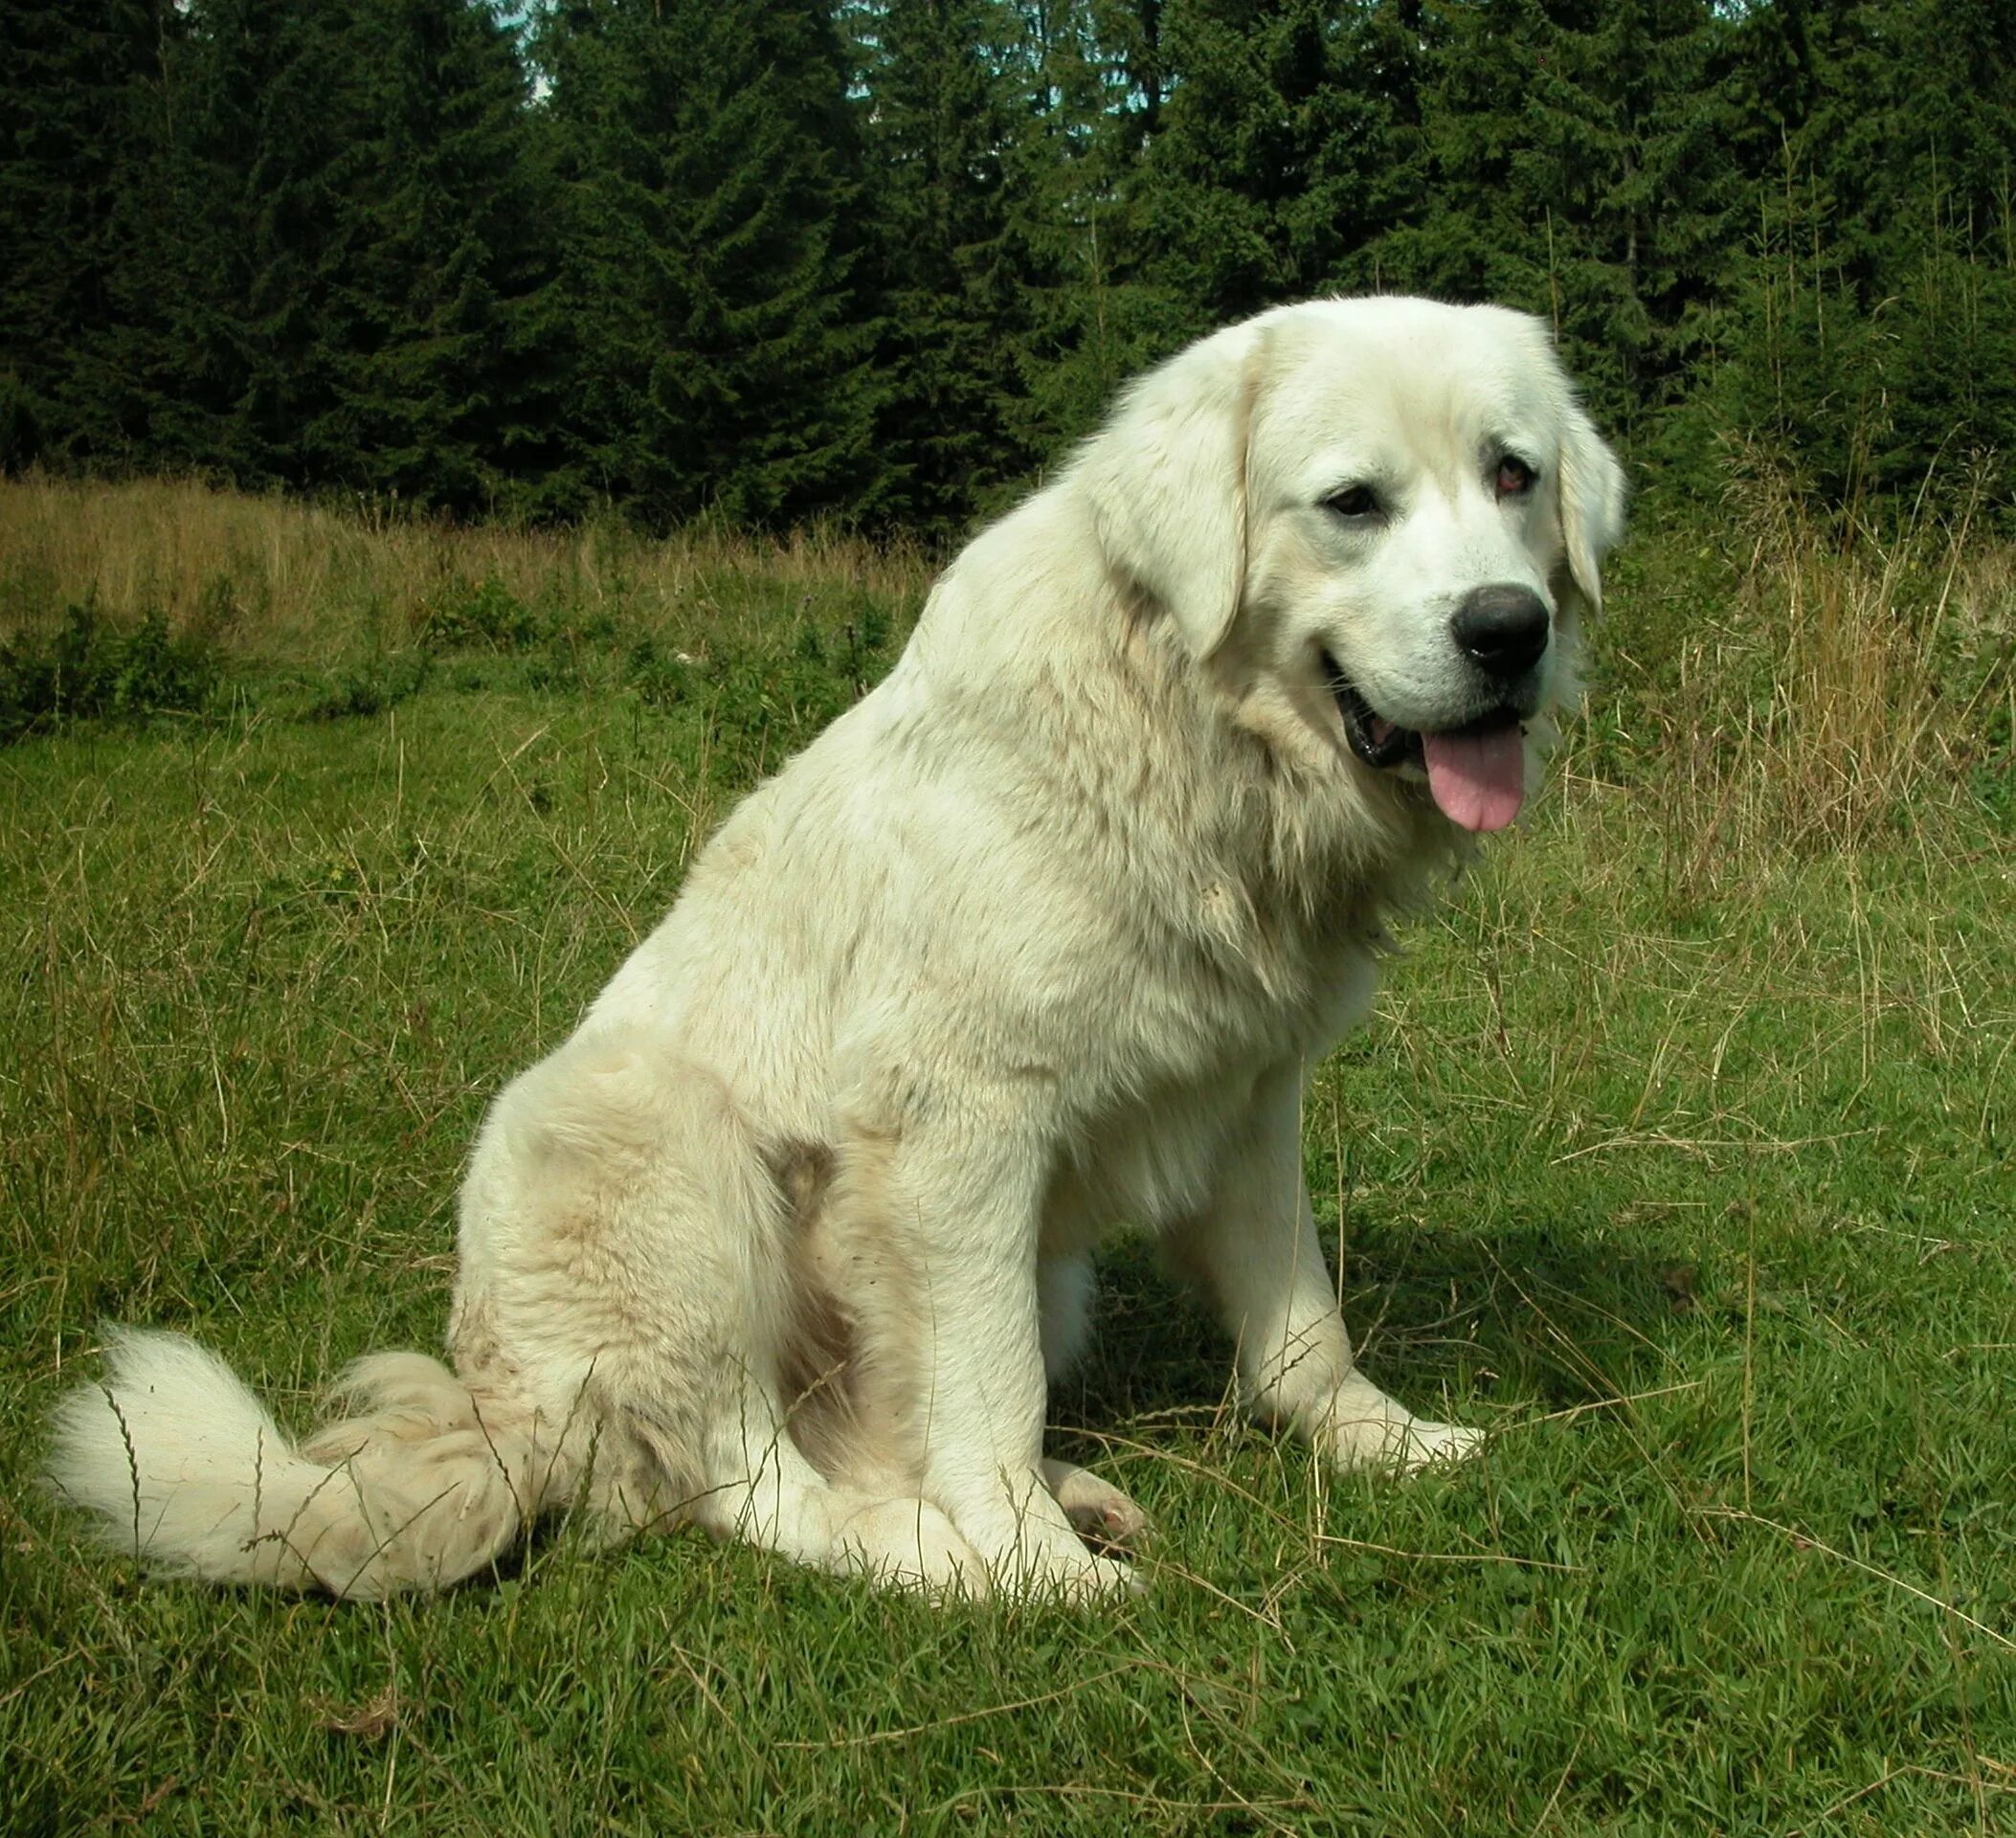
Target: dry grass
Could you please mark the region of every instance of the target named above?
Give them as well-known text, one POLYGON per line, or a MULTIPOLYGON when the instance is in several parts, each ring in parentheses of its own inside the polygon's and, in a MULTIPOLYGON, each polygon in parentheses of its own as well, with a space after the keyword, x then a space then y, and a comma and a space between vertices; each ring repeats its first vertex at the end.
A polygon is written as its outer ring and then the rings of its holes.
MULTIPOLYGON (((1744 453, 1734 463, 1726 525, 1643 532, 1625 551, 1620 588, 1599 637, 1600 720, 1574 746, 1567 776, 1602 778, 1656 761, 1668 885, 1694 903, 1736 876, 1754 881, 1776 858, 1857 848, 1908 821, 1913 807, 1974 797, 2005 767, 2016 724, 2016 546, 1986 538, 1979 491, 1948 519, 1917 513, 1897 529, 1826 518, 1781 469, 1744 453)), ((0 482, 0 637, 54 627, 68 607, 88 601, 114 622, 156 612, 241 665, 341 665, 410 647, 469 641, 457 609, 494 588, 546 635, 652 642, 683 661, 761 652, 760 676, 776 668, 775 639, 797 620, 840 630, 867 595, 899 640, 927 589, 935 559, 917 548, 879 547, 828 530, 764 540, 704 525, 654 542, 613 521, 563 530, 467 527, 217 490, 190 481, 78 483, 33 474, 0 482)))
POLYGON ((1964 743, 1942 704, 1942 666, 1960 651, 1976 651, 1999 621, 2005 641, 2012 629, 2007 551, 1986 551, 1987 568, 1962 582, 1976 557, 1969 544, 1978 500, 1943 526, 1916 519, 1893 537, 1856 527, 1844 536, 1830 531, 1781 476, 1761 481, 1749 506, 1751 551, 1746 586, 1748 623, 1775 640, 1772 697, 1764 708, 1755 768, 1775 782, 1781 815, 1801 834, 1817 832, 1851 844, 1915 793, 1924 775, 1951 776, 1964 743))
POLYGON ((724 575, 759 575, 773 588, 810 594, 840 583, 891 598, 919 598, 931 572, 929 558, 915 548, 877 546, 818 528, 773 541, 700 525, 665 541, 649 541, 613 521, 553 532, 389 519, 371 512, 223 491, 186 480, 80 482, 32 474, 0 483, 0 634, 56 620, 65 606, 89 599, 116 619, 159 610, 176 632, 197 630, 253 660, 325 660, 333 653, 401 639, 423 629, 431 608, 485 581, 497 582, 523 605, 568 608, 577 617, 620 616, 650 630, 718 629, 723 611, 710 585, 724 575))
POLYGON ((1626 666, 1610 672, 1628 756, 1659 763, 1657 812, 1666 826, 1668 881, 1692 900, 1765 874, 1777 859, 1851 852, 1912 826, 1926 809, 1974 797, 2005 769, 2016 716, 2016 548, 1984 537, 1978 493, 1948 519, 1916 514, 1898 528, 1826 517, 1780 471, 1746 464, 1731 485, 1729 526, 1704 544, 1698 529, 1653 544, 1653 593, 1622 597, 1612 616, 1622 629, 1602 636, 1626 666))

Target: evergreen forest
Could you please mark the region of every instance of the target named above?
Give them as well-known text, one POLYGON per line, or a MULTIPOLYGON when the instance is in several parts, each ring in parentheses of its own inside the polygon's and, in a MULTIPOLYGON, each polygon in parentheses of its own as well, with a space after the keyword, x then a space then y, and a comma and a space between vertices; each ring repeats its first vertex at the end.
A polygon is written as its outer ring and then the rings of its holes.
POLYGON ((821 522, 944 539, 1001 504, 1091 424, 1119 382, 1202 330, 1273 303, 1329 291, 1390 290, 1507 302, 1545 317, 1641 482, 1713 501, 1732 462, 1768 462, 1823 503, 1856 509, 1965 487, 2005 504, 2016 407, 2016 11, 2006 0, 6 0, 0 42, 0 467, 101 476, 168 472, 464 518, 554 523, 613 509, 656 531, 706 515, 758 529, 821 522))

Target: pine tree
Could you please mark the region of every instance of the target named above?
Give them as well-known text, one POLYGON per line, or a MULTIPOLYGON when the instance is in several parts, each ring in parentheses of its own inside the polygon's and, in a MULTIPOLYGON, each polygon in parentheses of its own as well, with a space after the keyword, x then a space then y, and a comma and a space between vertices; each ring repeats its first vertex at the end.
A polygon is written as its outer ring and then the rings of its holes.
MULTIPOLYGON (((1333 199, 1350 204, 1333 221, 1351 225, 1351 235, 1309 264, 1320 270, 1320 285, 1339 291, 1398 291, 1420 282, 1407 243, 1412 232, 1438 210, 1422 117, 1429 40, 1422 0, 1370 0, 1344 12, 1334 60, 1348 76, 1349 102, 1321 156, 1324 179, 1314 202, 1319 213, 1333 199)), ((1316 237, 1304 230, 1300 239, 1313 246, 1316 237)), ((1316 235, 1326 227, 1319 215, 1316 235)))
POLYGON ((0 17, 0 465, 202 468, 253 483, 340 484, 458 511, 566 516, 609 500, 659 526, 706 510, 767 525, 835 513, 946 533, 1001 500, 1094 418, 1122 381, 1195 332, 1280 300, 1334 288, 1400 287, 1523 304, 1556 325, 1604 421, 1657 448, 1660 475, 1712 486, 1731 437, 1761 440, 1841 502, 1914 492, 1934 461, 2016 446, 2016 12, 1995 0, 552 0, 536 12, 537 94, 492 0, 17 0, 0 17))
POLYGON ((1903 0, 1792 0, 1744 20, 1742 67, 1758 172, 1753 236, 1731 277, 1737 303, 1709 400, 1726 424, 1753 432, 1813 486, 1837 503, 1915 499, 1927 482, 1956 490, 1971 455, 2016 450, 2016 15, 1984 0, 1936 12, 1903 0))
POLYGON ((336 288, 351 336, 336 371, 355 482, 370 490, 467 514, 500 504, 536 509, 559 459, 555 427, 562 406, 558 328, 553 315, 552 205, 532 166, 526 80, 512 35, 487 5, 465 0, 367 0, 351 29, 370 86, 370 139, 359 149, 362 183, 351 191, 356 216, 345 242, 356 252, 336 288))
POLYGON ((1496 299, 1546 316, 1570 347, 1576 367, 1606 422, 1626 428, 1641 407, 1668 400, 1684 387, 1719 296, 1720 274, 1738 227, 1739 178, 1730 152, 1729 33, 1710 0, 1428 0, 1420 107, 1433 215, 1390 239, 1394 266, 1429 290, 1463 299, 1496 299))
POLYGON ((783 524, 828 512, 872 509, 879 463, 873 441, 874 381, 853 295, 848 214, 860 180, 844 58, 827 8, 737 0, 565 0, 544 22, 538 55, 552 82, 549 129, 562 193, 562 301, 579 329, 569 433, 578 484, 661 526, 710 509, 746 524, 783 524))
POLYGON ((1037 456, 1007 433, 1020 416, 1023 277, 1011 221, 1010 171, 1022 137, 1033 132, 1035 108, 1019 17, 1003 0, 877 0, 855 13, 867 114, 862 135, 871 164, 872 286, 882 332, 875 360, 891 387, 879 430, 910 521, 949 532, 1023 476, 1037 456))
POLYGON ((1135 181, 1155 274, 1212 322, 1282 301, 1327 291, 1405 282, 1422 264, 1407 247, 1385 242, 1416 224, 1429 204, 1419 94, 1422 32, 1420 0, 1377 0, 1342 9, 1319 0, 1193 0, 1168 11, 1161 44, 1174 84, 1135 181))
POLYGON ((1160 112, 1162 81, 1154 61, 1159 55, 1159 0, 1131 10, 1078 0, 1023 8, 1022 65, 1031 104, 1005 153, 1006 235, 1019 281, 1015 391, 1006 395, 1003 416, 1016 449, 1039 462, 1094 426, 1121 385, 1180 344, 1193 320, 1176 298, 1149 275, 1132 178, 1151 122, 1160 112))
POLYGON ((139 202, 158 156, 150 86, 159 56, 179 28, 179 14, 166 0, 21 0, 0 14, 0 65, 5 68, 7 127, 0 134, 0 468, 33 460, 118 461, 142 435, 135 410, 115 382, 85 360, 85 347, 118 336, 131 303, 160 279, 144 275, 149 216, 139 202))
POLYGON ((1192 0, 1168 10, 1161 45, 1172 87, 1138 173, 1135 192, 1154 278, 1187 306, 1196 328, 1253 312, 1298 291, 1279 225, 1278 205, 1300 184, 1287 132, 1288 102, 1275 83, 1275 46, 1320 11, 1314 0, 1192 0))
POLYGON ((219 470, 243 482, 310 483, 347 477, 354 457, 354 430, 343 403, 339 370, 357 338, 343 282, 357 258, 362 224, 357 194, 372 126, 347 0, 187 0, 187 36, 168 73, 173 123, 169 156, 172 218, 161 334, 165 400, 154 426, 155 452, 168 462, 219 470))

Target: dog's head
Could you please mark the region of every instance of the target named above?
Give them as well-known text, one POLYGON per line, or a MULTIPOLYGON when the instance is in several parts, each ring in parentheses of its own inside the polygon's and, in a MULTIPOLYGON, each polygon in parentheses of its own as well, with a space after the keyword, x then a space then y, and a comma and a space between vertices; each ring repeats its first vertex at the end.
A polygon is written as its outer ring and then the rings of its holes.
POLYGON ((1422 782, 1450 820, 1471 831, 1500 828, 1518 813, 1534 751, 1529 739, 1574 692, 1578 616, 1600 603, 1602 560, 1623 533, 1624 476, 1579 404, 1540 325, 1505 309, 1378 298, 1316 302, 1268 312, 1198 343, 1138 383, 1077 466, 1109 562, 1169 619, 1181 644, 1224 682, 1269 741, 1325 768, 1422 782))

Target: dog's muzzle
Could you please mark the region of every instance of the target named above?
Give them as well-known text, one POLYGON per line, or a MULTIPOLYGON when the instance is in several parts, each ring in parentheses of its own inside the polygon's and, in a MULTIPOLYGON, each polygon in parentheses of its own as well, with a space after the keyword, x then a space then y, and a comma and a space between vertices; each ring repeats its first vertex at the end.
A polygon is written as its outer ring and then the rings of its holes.
POLYGON ((1339 711, 1347 741, 1356 758, 1379 772, 1419 765, 1426 774, 1429 792, 1444 814, 1464 829, 1479 833, 1503 828, 1515 818, 1524 799, 1524 730, 1522 710, 1501 704, 1452 728, 1425 731, 1404 728, 1378 714, 1327 651, 1320 654, 1327 684, 1339 711))

